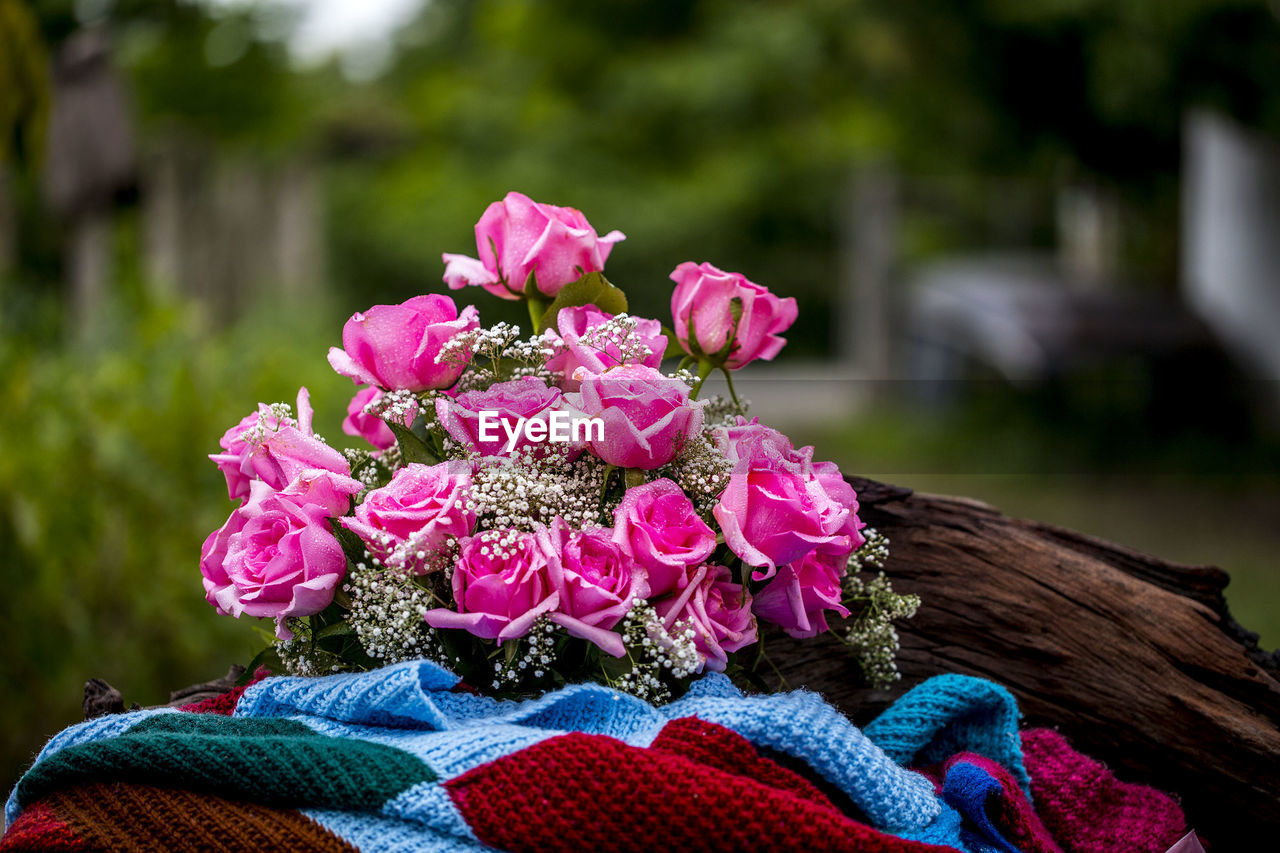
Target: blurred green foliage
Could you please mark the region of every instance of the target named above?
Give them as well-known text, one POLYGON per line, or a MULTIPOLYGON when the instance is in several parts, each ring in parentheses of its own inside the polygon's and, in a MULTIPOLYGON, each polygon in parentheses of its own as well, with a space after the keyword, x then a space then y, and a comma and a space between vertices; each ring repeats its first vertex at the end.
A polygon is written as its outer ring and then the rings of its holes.
MULTIPOLYGON (((169 689, 220 675, 231 662, 247 662, 262 643, 247 623, 218 616, 204 600, 198 567, 200 542, 232 511, 222 479, 204 454, 217 451, 221 433, 261 401, 293 401, 301 383, 313 392, 319 428, 335 439, 351 390, 350 382, 334 375, 324 359, 327 346, 340 338, 340 320, 320 308, 264 311, 219 334, 201 334, 202 318, 188 306, 154 303, 133 287, 112 306, 115 321, 106 341, 92 349, 50 350, 45 343, 58 306, 50 300, 25 307, 22 327, 7 321, 0 330, 0 392, 7 412, 0 422, 0 564, 9 607, 0 628, 5 694, 18 698, 0 709, 0 773, 13 778, 44 739, 81 717, 79 697, 87 677, 103 677, 133 702, 165 703, 169 689)), ((15 293, 5 289, 0 296, 11 307, 15 293)))

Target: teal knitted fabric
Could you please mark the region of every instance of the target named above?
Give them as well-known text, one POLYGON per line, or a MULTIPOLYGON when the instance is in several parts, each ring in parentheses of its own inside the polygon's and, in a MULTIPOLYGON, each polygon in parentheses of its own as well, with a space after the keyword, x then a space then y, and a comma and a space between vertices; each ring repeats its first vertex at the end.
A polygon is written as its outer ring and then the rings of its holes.
POLYGON ((934 677, 913 688, 864 728, 864 734, 895 762, 904 767, 932 765, 960 752, 973 752, 984 756, 1006 767, 1030 798, 1030 780, 1023 761, 1018 725, 1020 716, 1015 699, 1006 689, 992 682, 969 676, 949 674, 934 677))
POLYGON ((421 760, 395 749, 369 742, 325 737, 299 721, 273 718, 243 718, 177 713, 148 717, 118 736, 83 743, 61 750, 33 766, 16 787, 17 802, 21 807, 54 790, 72 784, 95 781, 137 781, 238 798, 275 806, 308 806, 376 811, 387 801, 420 782, 435 781, 436 775, 421 760))

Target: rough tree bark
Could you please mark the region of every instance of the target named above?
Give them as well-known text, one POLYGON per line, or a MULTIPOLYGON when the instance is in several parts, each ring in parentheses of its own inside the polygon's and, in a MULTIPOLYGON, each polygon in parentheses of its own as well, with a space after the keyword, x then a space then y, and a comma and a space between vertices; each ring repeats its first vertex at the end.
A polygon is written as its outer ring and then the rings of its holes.
POLYGON ((856 478, 862 519, 892 539, 886 572, 898 591, 919 594, 924 602, 915 618, 901 626, 900 683, 888 693, 862 688, 856 668, 834 637, 797 641, 781 636, 769 640, 769 653, 788 681, 820 692, 862 725, 908 688, 939 672, 960 672, 996 680, 1015 693, 1029 725, 1058 727, 1081 750, 1105 762, 1125 780, 1143 782, 1179 794, 1192 826, 1219 850, 1264 849, 1256 845, 1280 830, 1280 654, 1260 652, 1253 636, 1231 619, 1222 594, 1229 576, 1215 567, 1177 565, 1059 527, 1006 517, 990 506, 971 500, 921 494, 856 478))

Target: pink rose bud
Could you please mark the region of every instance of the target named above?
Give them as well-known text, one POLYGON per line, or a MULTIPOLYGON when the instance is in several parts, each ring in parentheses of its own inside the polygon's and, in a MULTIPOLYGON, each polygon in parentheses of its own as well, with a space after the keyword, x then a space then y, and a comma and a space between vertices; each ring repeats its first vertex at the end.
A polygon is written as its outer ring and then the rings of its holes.
POLYGON ((547 370, 561 376, 559 383, 564 390, 577 391, 580 383, 572 377, 580 366, 592 373, 601 373, 625 363, 640 364, 654 368, 659 367, 667 348, 667 339, 658 320, 634 318, 635 326, 633 335, 623 342, 601 336, 597 331, 602 325, 613 319, 614 315, 601 311, 594 304, 560 309, 556 322, 559 336, 551 335, 550 339, 556 352, 546 363, 547 370))
POLYGON ((593 436, 588 444, 593 453, 608 463, 620 467, 652 470, 668 464, 685 445, 703 427, 705 401, 691 401, 689 386, 667 377, 651 367, 629 365, 609 370, 602 374, 577 373, 581 384, 579 393, 566 396, 572 405, 587 416, 599 418, 603 424, 602 437, 593 436))
POLYGON ((811 462, 812 447, 786 454, 770 443, 761 443, 752 455, 738 461, 713 513, 724 534, 726 545, 746 563, 763 569, 752 574, 757 581, 772 577, 779 566, 795 562, 813 550, 836 551, 849 545, 850 516, 854 510, 845 501, 848 495, 828 492, 829 482, 825 482, 811 462))
POLYGON ((464 540, 455 564, 452 579, 452 588, 457 611, 439 607, 426 612, 425 617, 428 624, 437 628, 461 628, 480 638, 504 640, 522 637, 528 633, 538 617, 555 609, 559 603, 559 595, 551 587, 546 556, 532 533, 504 529, 485 531, 464 540))
POLYGON ((370 384, 386 390, 424 391, 448 388, 456 382, 466 366, 465 353, 437 360, 442 348, 459 333, 479 328, 478 314, 473 306, 467 306, 460 314, 451 298, 440 293, 414 297, 399 305, 376 305, 351 317, 343 328, 343 349, 331 348, 328 357, 329 363, 337 373, 352 379, 357 384, 370 384))
POLYGON ((794 323, 798 313, 795 298, 779 299, 766 288, 750 281, 739 273, 725 272, 708 263, 698 264, 686 262, 679 265, 669 277, 677 283, 672 299, 672 311, 677 339, 685 352, 696 358, 706 358, 731 370, 740 368, 756 359, 772 360, 787 342, 779 335, 794 323))
MULTIPOLYGON (((553 434, 551 427, 553 412, 563 412, 564 423, 559 432, 568 431, 568 438, 573 438, 570 420, 574 415, 567 410, 560 390, 549 386, 539 377, 524 377, 510 381, 495 383, 486 389, 461 393, 451 398, 436 398, 436 413, 440 424, 451 437, 465 447, 486 456, 507 456, 509 446, 512 453, 519 453, 526 448, 532 448, 537 456, 545 453, 553 434), (541 436, 540 440, 531 439, 526 431, 529 423, 537 421, 547 426, 535 428, 534 433, 541 436)), ((575 458, 581 452, 583 432, 579 429, 579 440, 556 444, 568 449, 569 458, 575 458)))
POLYGON ((471 501, 471 469, 467 463, 452 461, 429 466, 412 462, 397 471, 388 485, 370 492, 356 508, 353 516, 340 519, 341 524, 359 536, 371 553, 391 564, 402 564, 415 568, 423 568, 427 560, 445 549, 449 538, 460 540, 470 535, 475 525, 476 517, 471 501), (398 553, 400 559, 394 561, 391 556, 398 553))
POLYGON ((802 638, 812 637, 827 630, 826 611, 831 610, 846 618, 850 613, 843 605, 841 580, 847 572, 847 555, 837 556, 812 552, 794 563, 780 568, 777 575, 754 596, 754 612, 759 618, 783 628, 791 637, 802 638))
POLYGON ((602 271, 613 244, 626 238, 616 229, 601 238, 579 210, 538 203, 517 192, 509 192, 503 201, 490 204, 475 227, 479 258, 447 253, 443 255, 446 268, 443 278, 451 290, 476 285, 503 299, 524 299, 526 283, 532 275, 538 293, 553 298, 566 285, 588 273, 602 271))
POLYGON ((614 515, 613 539, 628 556, 647 571, 650 596, 660 596, 672 591, 686 576, 685 568, 703 563, 716 547, 716 533, 698 516, 690 499, 674 481, 663 478, 627 490, 614 515))
POLYGON ((694 629, 694 643, 700 654, 704 656, 706 669, 725 671, 729 654, 757 642, 756 620, 751 611, 751 597, 741 585, 733 582, 730 569, 715 565, 703 565, 688 570, 688 576, 680 586, 681 592, 653 604, 668 632, 676 633, 689 627, 694 629))
POLYGON ((207 600, 222 613, 238 617, 242 615, 277 618, 277 636, 288 638, 283 619, 319 613, 332 601, 335 589, 345 575, 347 563, 344 552, 330 529, 328 508, 320 504, 300 504, 260 482, 254 482, 249 502, 234 511, 225 526, 208 537, 202 549, 201 569, 207 600))
POLYGON ((225 433, 220 442, 226 453, 209 455, 226 478, 231 499, 248 499, 251 481, 262 480, 276 490, 283 489, 305 470, 318 468, 344 475, 351 473, 349 463, 341 453, 314 437, 311 426, 313 414, 308 391, 304 386, 299 392, 297 400, 297 419, 277 417, 268 406, 260 404, 258 413, 247 416, 225 433))
POLYGON ((242 502, 249 497, 251 484, 255 476, 247 461, 251 448, 245 438, 247 434, 260 426, 265 430, 279 429, 280 423, 266 404, 259 404, 259 410, 242 418, 240 422, 226 431, 219 442, 225 452, 220 454, 210 454, 209 457, 223 474, 227 483, 229 498, 242 502))
POLYGON ((552 588, 559 594, 559 606, 550 614, 551 621, 564 627, 571 635, 590 641, 612 656, 621 658, 625 653, 621 636, 611 630, 629 610, 635 597, 646 598, 648 591, 643 582, 643 572, 632 572, 631 563, 612 540, 608 529, 588 531, 573 529, 558 516, 550 528, 541 528, 535 533, 548 561, 548 572, 552 588))

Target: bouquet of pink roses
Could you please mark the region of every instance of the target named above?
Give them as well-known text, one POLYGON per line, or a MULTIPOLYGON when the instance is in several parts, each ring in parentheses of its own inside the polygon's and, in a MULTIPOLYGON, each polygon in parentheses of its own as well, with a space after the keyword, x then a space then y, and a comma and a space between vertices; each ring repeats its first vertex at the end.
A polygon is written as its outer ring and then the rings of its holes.
POLYGON ((797 306, 743 277, 706 264, 681 263, 673 273, 673 329, 626 314, 626 297, 601 274, 619 231, 600 237, 580 212, 511 194, 488 208, 476 226, 478 258, 446 254, 444 280, 452 290, 476 285, 501 298, 528 302, 533 336, 503 322, 482 328, 476 309, 435 293, 352 315, 328 362, 363 388, 352 399, 343 432, 366 439, 371 448, 337 451, 314 433, 307 389, 299 392, 296 413, 287 404, 264 405, 226 432, 215 460, 238 507, 204 543, 201 566, 207 598, 222 614, 275 618, 276 641, 258 661, 296 673, 324 673, 425 656, 454 669, 472 686, 504 694, 536 692, 590 678, 656 701, 667 700, 704 669, 750 672, 762 657, 760 621, 802 638, 828 630, 828 614, 853 618, 843 640, 857 651, 872 683, 895 677, 893 619, 912 615, 918 600, 893 594, 882 575, 864 583, 858 571, 882 565, 886 543, 860 522, 856 494, 837 468, 747 415, 733 388, 731 372, 779 353, 797 306), (716 369, 727 379, 729 398, 699 399, 703 381, 716 369), (660 368, 666 356, 683 356, 673 371, 660 368))

